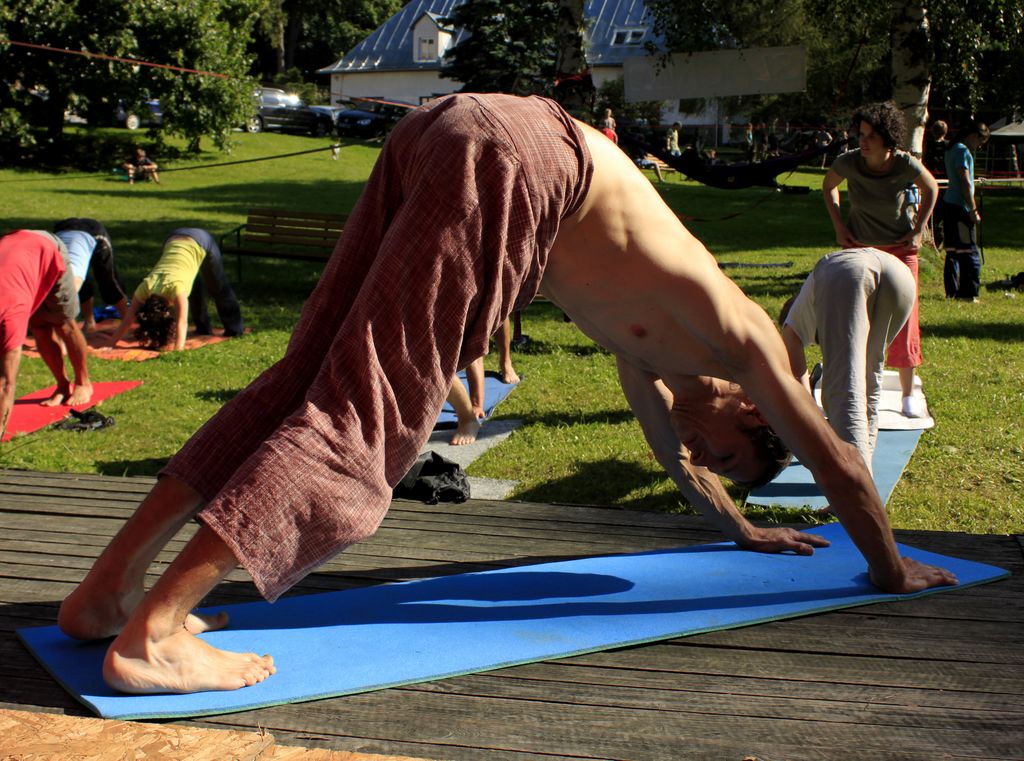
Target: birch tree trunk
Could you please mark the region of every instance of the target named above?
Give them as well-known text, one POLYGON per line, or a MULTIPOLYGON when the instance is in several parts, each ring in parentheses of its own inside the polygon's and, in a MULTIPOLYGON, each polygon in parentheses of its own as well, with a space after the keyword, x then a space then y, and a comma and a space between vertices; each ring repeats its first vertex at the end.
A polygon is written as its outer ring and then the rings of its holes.
POLYGON ((927 10, 924 4, 925 0, 892 0, 891 46, 892 54, 891 70, 893 99, 904 115, 908 145, 902 146, 918 157, 922 156, 924 132, 928 116, 928 102, 931 83, 929 29, 927 10))
POLYGON ((557 39, 558 48, 555 71, 556 81, 554 96, 565 109, 575 116, 586 120, 593 108, 594 88, 586 61, 584 34, 585 29, 584 10, 584 0, 559 0, 557 39))

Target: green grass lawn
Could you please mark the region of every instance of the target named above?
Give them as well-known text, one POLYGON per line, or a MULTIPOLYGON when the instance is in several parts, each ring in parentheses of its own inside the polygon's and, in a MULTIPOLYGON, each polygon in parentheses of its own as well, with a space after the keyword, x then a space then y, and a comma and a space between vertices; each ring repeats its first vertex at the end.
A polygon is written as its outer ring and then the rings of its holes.
MULTIPOLYGON (((979 305, 950 302, 943 297, 940 255, 928 249, 922 257, 921 316, 925 363, 920 372, 938 426, 925 434, 889 505, 896 527, 975 532, 1024 533, 1024 295, 984 291, 979 305)), ((126 286, 133 288, 159 255, 162 240, 174 226, 199 226, 220 234, 243 222, 250 206, 346 213, 352 208, 380 148, 373 144, 346 145, 337 162, 326 151, 270 161, 209 168, 199 167, 326 147, 331 141, 298 136, 238 134, 238 146, 232 155, 208 154, 194 160, 167 160, 150 150, 161 166, 163 183, 130 185, 106 173, 56 175, 0 170, 4 228, 47 228, 65 216, 93 216, 109 227, 126 286)), ((499 408, 500 417, 521 418, 526 425, 470 467, 472 475, 518 480, 513 498, 673 511, 687 509, 656 464, 618 388, 612 357, 584 337, 550 304, 537 303, 525 312, 524 329, 533 341, 515 360, 524 382, 499 408)), ((154 474, 199 425, 284 351, 291 328, 320 271, 313 264, 248 260, 237 288, 252 335, 200 350, 167 355, 141 364, 92 359, 89 370, 95 380, 140 379, 144 386, 103 403, 103 411, 117 419, 116 427, 87 435, 46 430, 0 445, 0 467, 126 475, 154 474)), ((658 187, 670 207, 690 220, 687 226, 723 261, 794 261, 792 269, 730 269, 743 290, 774 316, 820 256, 836 247, 820 196, 821 171, 806 170, 780 180, 816 189, 806 196, 761 190, 719 191, 673 177, 658 187)), ((984 203, 985 283, 1024 270, 1024 189, 988 191, 984 203)), ((25 358, 19 377, 19 395, 52 382, 42 361, 25 358)), ((790 511, 757 511, 752 517, 793 520, 802 516, 790 511)))

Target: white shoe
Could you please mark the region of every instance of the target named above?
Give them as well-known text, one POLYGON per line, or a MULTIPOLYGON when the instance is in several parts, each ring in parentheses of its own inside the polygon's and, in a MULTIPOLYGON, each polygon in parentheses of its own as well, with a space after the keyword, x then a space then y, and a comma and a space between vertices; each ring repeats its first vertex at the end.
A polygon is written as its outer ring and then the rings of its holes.
POLYGON ((904 396, 902 400, 902 414, 909 418, 923 418, 926 414, 926 409, 922 398, 917 396, 904 396))

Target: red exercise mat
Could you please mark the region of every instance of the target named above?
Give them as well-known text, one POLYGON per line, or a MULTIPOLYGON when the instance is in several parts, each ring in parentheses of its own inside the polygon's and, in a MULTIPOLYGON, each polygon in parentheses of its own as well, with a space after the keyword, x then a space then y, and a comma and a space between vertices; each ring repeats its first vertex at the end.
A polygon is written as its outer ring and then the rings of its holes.
POLYGON ((2 441, 7 441, 15 435, 34 432, 60 420, 69 414, 70 409, 82 411, 106 399, 141 385, 142 381, 120 381, 118 382, 98 382, 93 384, 93 395, 88 403, 73 406, 63 405, 52 407, 43 407, 40 402, 50 397, 56 389, 56 385, 25 395, 15 401, 11 413, 2 441))
MULTIPOLYGON (((99 322, 96 331, 86 335, 89 355, 101 359, 128 361, 140 361, 152 359, 160 355, 160 351, 144 347, 132 337, 132 330, 113 347, 107 348, 106 342, 118 326, 120 320, 112 319, 99 322)), ((195 335, 191 328, 185 343, 185 350, 193 349, 227 340, 221 328, 214 328, 214 335, 195 335)), ((28 336, 23 344, 23 356, 40 358, 34 337, 28 336)))

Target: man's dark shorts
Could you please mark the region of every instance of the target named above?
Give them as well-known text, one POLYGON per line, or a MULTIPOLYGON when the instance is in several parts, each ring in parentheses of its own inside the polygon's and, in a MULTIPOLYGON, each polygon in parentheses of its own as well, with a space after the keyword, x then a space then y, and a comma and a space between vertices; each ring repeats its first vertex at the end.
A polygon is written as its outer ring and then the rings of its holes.
POLYGON ((37 327, 59 325, 67 321, 75 320, 80 310, 78 295, 69 263, 67 250, 60 238, 38 230, 39 234, 49 235, 57 244, 66 265, 65 271, 47 295, 43 303, 30 319, 30 326, 37 327))

